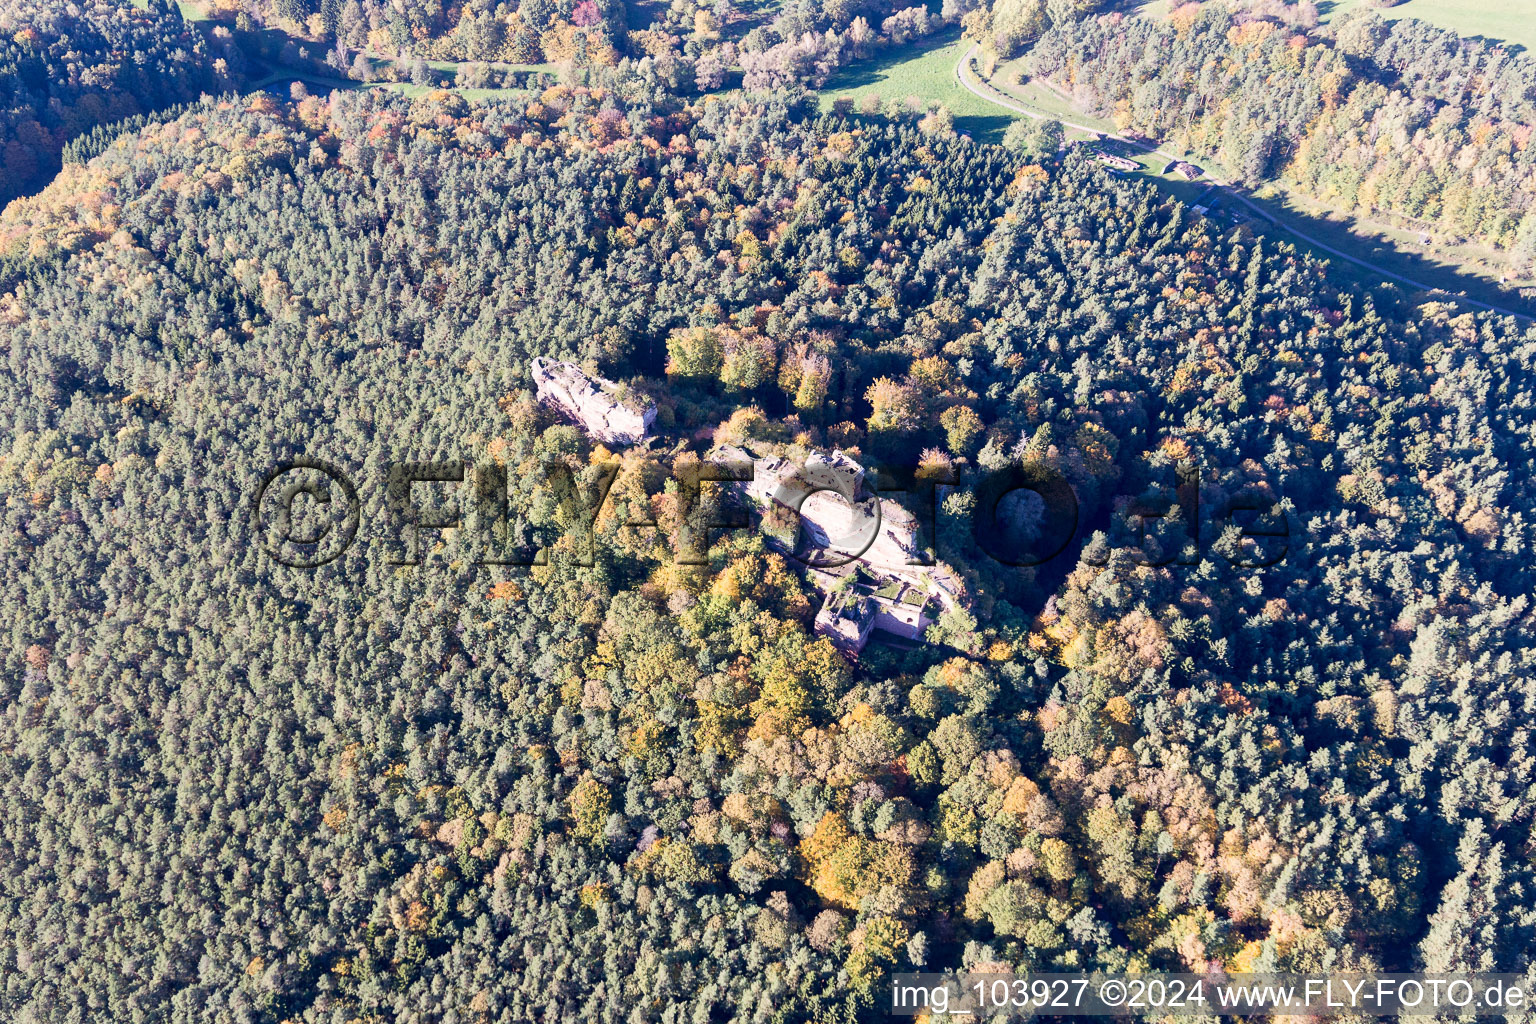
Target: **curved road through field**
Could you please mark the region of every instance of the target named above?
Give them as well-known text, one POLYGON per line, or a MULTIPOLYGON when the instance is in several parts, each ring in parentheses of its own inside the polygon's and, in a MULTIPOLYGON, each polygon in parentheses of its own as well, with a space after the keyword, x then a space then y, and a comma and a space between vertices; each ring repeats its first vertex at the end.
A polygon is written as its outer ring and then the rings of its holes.
MULTIPOLYGON (((1378 275, 1423 291, 1445 294, 1466 305, 1525 320, 1532 320, 1530 316, 1502 307, 1486 303, 1421 282, 1379 267, 1310 236, 1290 224, 1282 224, 1266 211, 1251 202, 1227 182, 1208 176, 1204 180, 1222 189, 1228 195, 1268 223, 1288 232, 1317 249, 1362 267, 1378 275)), ((960 85, 978 98, 1037 120, 1059 120, 1064 127, 1114 139, 1137 150, 1169 160, 1182 159, 1134 139, 1095 127, 1076 123, 1034 111, 1010 101, 985 82, 973 83, 971 71, 972 61, 979 47, 974 44, 962 57, 955 70, 960 85)))

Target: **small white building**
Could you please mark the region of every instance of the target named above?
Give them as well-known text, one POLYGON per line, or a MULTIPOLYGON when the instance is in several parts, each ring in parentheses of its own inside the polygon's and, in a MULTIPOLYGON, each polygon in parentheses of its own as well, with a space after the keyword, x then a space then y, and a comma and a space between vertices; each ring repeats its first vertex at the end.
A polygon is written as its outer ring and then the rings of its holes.
POLYGON ((1118 171, 1126 172, 1140 170, 1141 165, 1132 160, 1122 156, 1101 151, 1095 151, 1093 157, 1096 161, 1118 171))

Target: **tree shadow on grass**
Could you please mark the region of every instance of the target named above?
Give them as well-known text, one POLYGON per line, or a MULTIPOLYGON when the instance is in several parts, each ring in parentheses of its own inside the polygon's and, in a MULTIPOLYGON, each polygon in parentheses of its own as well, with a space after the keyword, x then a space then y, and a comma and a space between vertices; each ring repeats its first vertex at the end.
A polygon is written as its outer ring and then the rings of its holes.
POLYGON ((892 68, 952 44, 960 38, 960 28, 952 28, 917 42, 904 45, 887 47, 870 56, 841 67, 821 90, 825 92, 850 91, 872 86, 892 84, 885 76, 892 68))
POLYGON ((955 131, 970 135, 976 142, 1000 144, 1007 127, 1013 122, 1013 118, 1001 115, 966 115, 954 117, 955 131))

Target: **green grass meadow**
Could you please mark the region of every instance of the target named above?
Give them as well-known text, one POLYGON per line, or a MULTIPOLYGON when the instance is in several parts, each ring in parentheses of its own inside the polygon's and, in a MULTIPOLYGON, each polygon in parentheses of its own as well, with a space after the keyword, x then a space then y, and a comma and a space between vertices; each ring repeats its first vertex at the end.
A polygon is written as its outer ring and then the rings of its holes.
MULTIPOLYGON (((1392 7, 1377 10, 1386 19, 1415 18, 1455 31, 1463 36, 1506 41, 1523 47, 1528 51, 1536 51, 1536 4, 1529 0, 1407 0, 1392 7)), ((1336 0, 1336 2, 1318 4, 1325 19, 1333 18, 1362 5, 1363 0, 1336 0)))
POLYGON ((956 130, 969 134, 978 141, 998 142, 1013 118, 1007 110, 985 101, 961 87, 956 78, 955 69, 969 44, 962 40, 957 29, 897 49, 892 48, 840 69, 821 91, 822 104, 827 108, 839 98, 852 98, 856 103, 868 95, 876 95, 886 102, 902 102, 914 96, 924 101, 941 103, 954 114, 956 130))

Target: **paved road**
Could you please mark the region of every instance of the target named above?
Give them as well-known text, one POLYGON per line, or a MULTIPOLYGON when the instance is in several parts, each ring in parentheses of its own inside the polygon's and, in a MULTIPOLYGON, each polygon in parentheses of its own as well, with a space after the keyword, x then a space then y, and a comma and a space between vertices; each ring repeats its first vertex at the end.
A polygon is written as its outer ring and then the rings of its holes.
MULTIPOLYGON (((1384 277, 1423 291, 1446 294, 1463 304, 1529 321, 1531 317, 1513 310, 1483 302, 1424 283, 1379 267, 1310 236, 1292 225, 1280 222, 1268 212, 1250 201, 1227 182, 1208 176, 1204 180, 1224 190, 1229 197, 1240 203, 1266 222, 1287 231, 1311 246, 1384 277)), ((1031 110, 1005 98, 989 85, 973 83, 970 68, 979 46, 973 45, 962 57, 955 70, 957 79, 963 88, 984 100, 1038 120, 1050 119, 1059 120, 1064 127, 1114 139, 1137 150, 1169 160, 1183 159, 1137 140, 1092 126, 1076 123, 1031 110)))

